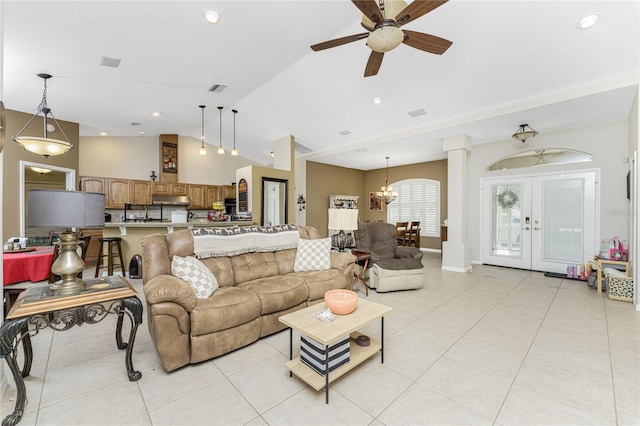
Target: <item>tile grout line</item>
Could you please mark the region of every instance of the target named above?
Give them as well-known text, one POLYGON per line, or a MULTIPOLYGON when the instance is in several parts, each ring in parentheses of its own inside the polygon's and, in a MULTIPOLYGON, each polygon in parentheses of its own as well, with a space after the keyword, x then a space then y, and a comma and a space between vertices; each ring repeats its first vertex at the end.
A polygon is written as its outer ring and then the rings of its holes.
POLYGON ((604 309, 604 313, 606 329, 607 333, 607 345, 609 353, 609 364, 611 375, 614 415, 616 425, 619 425, 618 418, 618 412, 616 396, 615 385, 615 377, 613 369, 613 362, 612 357, 611 342, 609 324, 608 317, 607 304, 604 298, 604 292, 601 292, 604 309))

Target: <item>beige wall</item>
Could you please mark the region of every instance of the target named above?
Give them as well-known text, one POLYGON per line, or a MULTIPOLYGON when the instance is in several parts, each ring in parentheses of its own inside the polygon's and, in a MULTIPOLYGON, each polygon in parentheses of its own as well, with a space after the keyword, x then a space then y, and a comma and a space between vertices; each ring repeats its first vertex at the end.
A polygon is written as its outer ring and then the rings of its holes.
MULTIPOLYGON (((152 170, 159 176, 159 136, 121 137, 100 136, 102 137, 81 137, 82 147, 80 151, 80 176, 113 177, 117 178, 149 180, 152 170)), ((215 148, 207 143, 207 155, 203 156, 199 154, 201 141, 188 136, 179 136, 178 155, 178 181, 184 183, 208 184, 217 185, 229 184, 236 181, 236 169, 251 165, 258 164, 241 156, 231 156, 229 151, 224 155, 218 155, 215 148)))
MULTIPOLYGON (((19 174, 20 161, 26 161, 78 170, 79 162, 79 127, 77 123, 64 122, 60 120, 59 122, 74 148, 65 154, 58 156, 50 156, 48 159, 44 157, 25 150, 10 138, 17 134, 33 115, 11 110, 6 110, 6 119, 7 125, 5 146, 3 152, 4 159, 3 176, 3 231, 3 235, 8 236, 20 235, 20 222, 19 193, 20 189, 19 174)), ((43 136, 43 118, 39 117, 25 130, 24 135, 43 136)), ((51 137, 64 139, 59 130, 50 134, 51 137)))

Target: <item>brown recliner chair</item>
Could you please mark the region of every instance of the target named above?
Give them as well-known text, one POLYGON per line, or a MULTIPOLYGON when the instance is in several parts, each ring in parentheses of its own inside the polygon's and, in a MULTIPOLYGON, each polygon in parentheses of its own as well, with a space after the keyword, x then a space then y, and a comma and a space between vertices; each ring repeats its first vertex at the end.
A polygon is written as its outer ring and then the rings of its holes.
POLYGON ((423 288, 424 283, 423 265, 421 261, 423 254, 417 247, 398 246, 395 226, 387 223, 369 222, 361 222, 355 234, 357 249, 372 253, 370 262, 374 264, 369 271, 369 286, 380 292, 423 288))

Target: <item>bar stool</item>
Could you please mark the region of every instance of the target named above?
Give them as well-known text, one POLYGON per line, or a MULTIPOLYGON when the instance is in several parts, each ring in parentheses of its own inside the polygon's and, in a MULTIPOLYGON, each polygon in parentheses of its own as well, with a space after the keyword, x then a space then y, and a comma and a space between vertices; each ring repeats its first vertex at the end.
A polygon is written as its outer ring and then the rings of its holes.
POLYGON ((123 257, 122 256, 121 241, 122 239, 118 237, 105 237, 97 239, 100 243, 96 268, 95 275, 96 279, 99 275, 100 269, 108 268, 108 276, 113 276, 113 268, 120 268, 124 276, 126 274, 123 257), (108 247, 107 254, 103 254, 104 243, 108 243, 108 247), (107 266, 102 266, 102 259, 107 256, 107 266), (114 263, 114 258, 116 255, 119 259, 120 263, 118 264, 114 263), (114 246, 117 252, 116 254, 114 251, 114 246))

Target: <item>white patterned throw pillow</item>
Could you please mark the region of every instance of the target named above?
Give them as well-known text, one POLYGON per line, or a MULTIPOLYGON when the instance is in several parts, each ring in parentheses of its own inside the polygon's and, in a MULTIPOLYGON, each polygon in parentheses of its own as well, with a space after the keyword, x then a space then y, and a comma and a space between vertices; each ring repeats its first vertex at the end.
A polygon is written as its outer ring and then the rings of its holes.
POLYGON ((299 240, 294 265, 294 272, 328 270, 331 266, 330 256, 331 244, 330 238, 312 240, 302 239, 299 240))
POLYGON ((205 265, 200 260, 190 256, 186 257, 174 256, 171 265, 171 270, 172 274, 188 283, 194 291, 197 299, 205 299, 211 296, 218 287, 217 280, 211 271, 207 269, 205 265))

